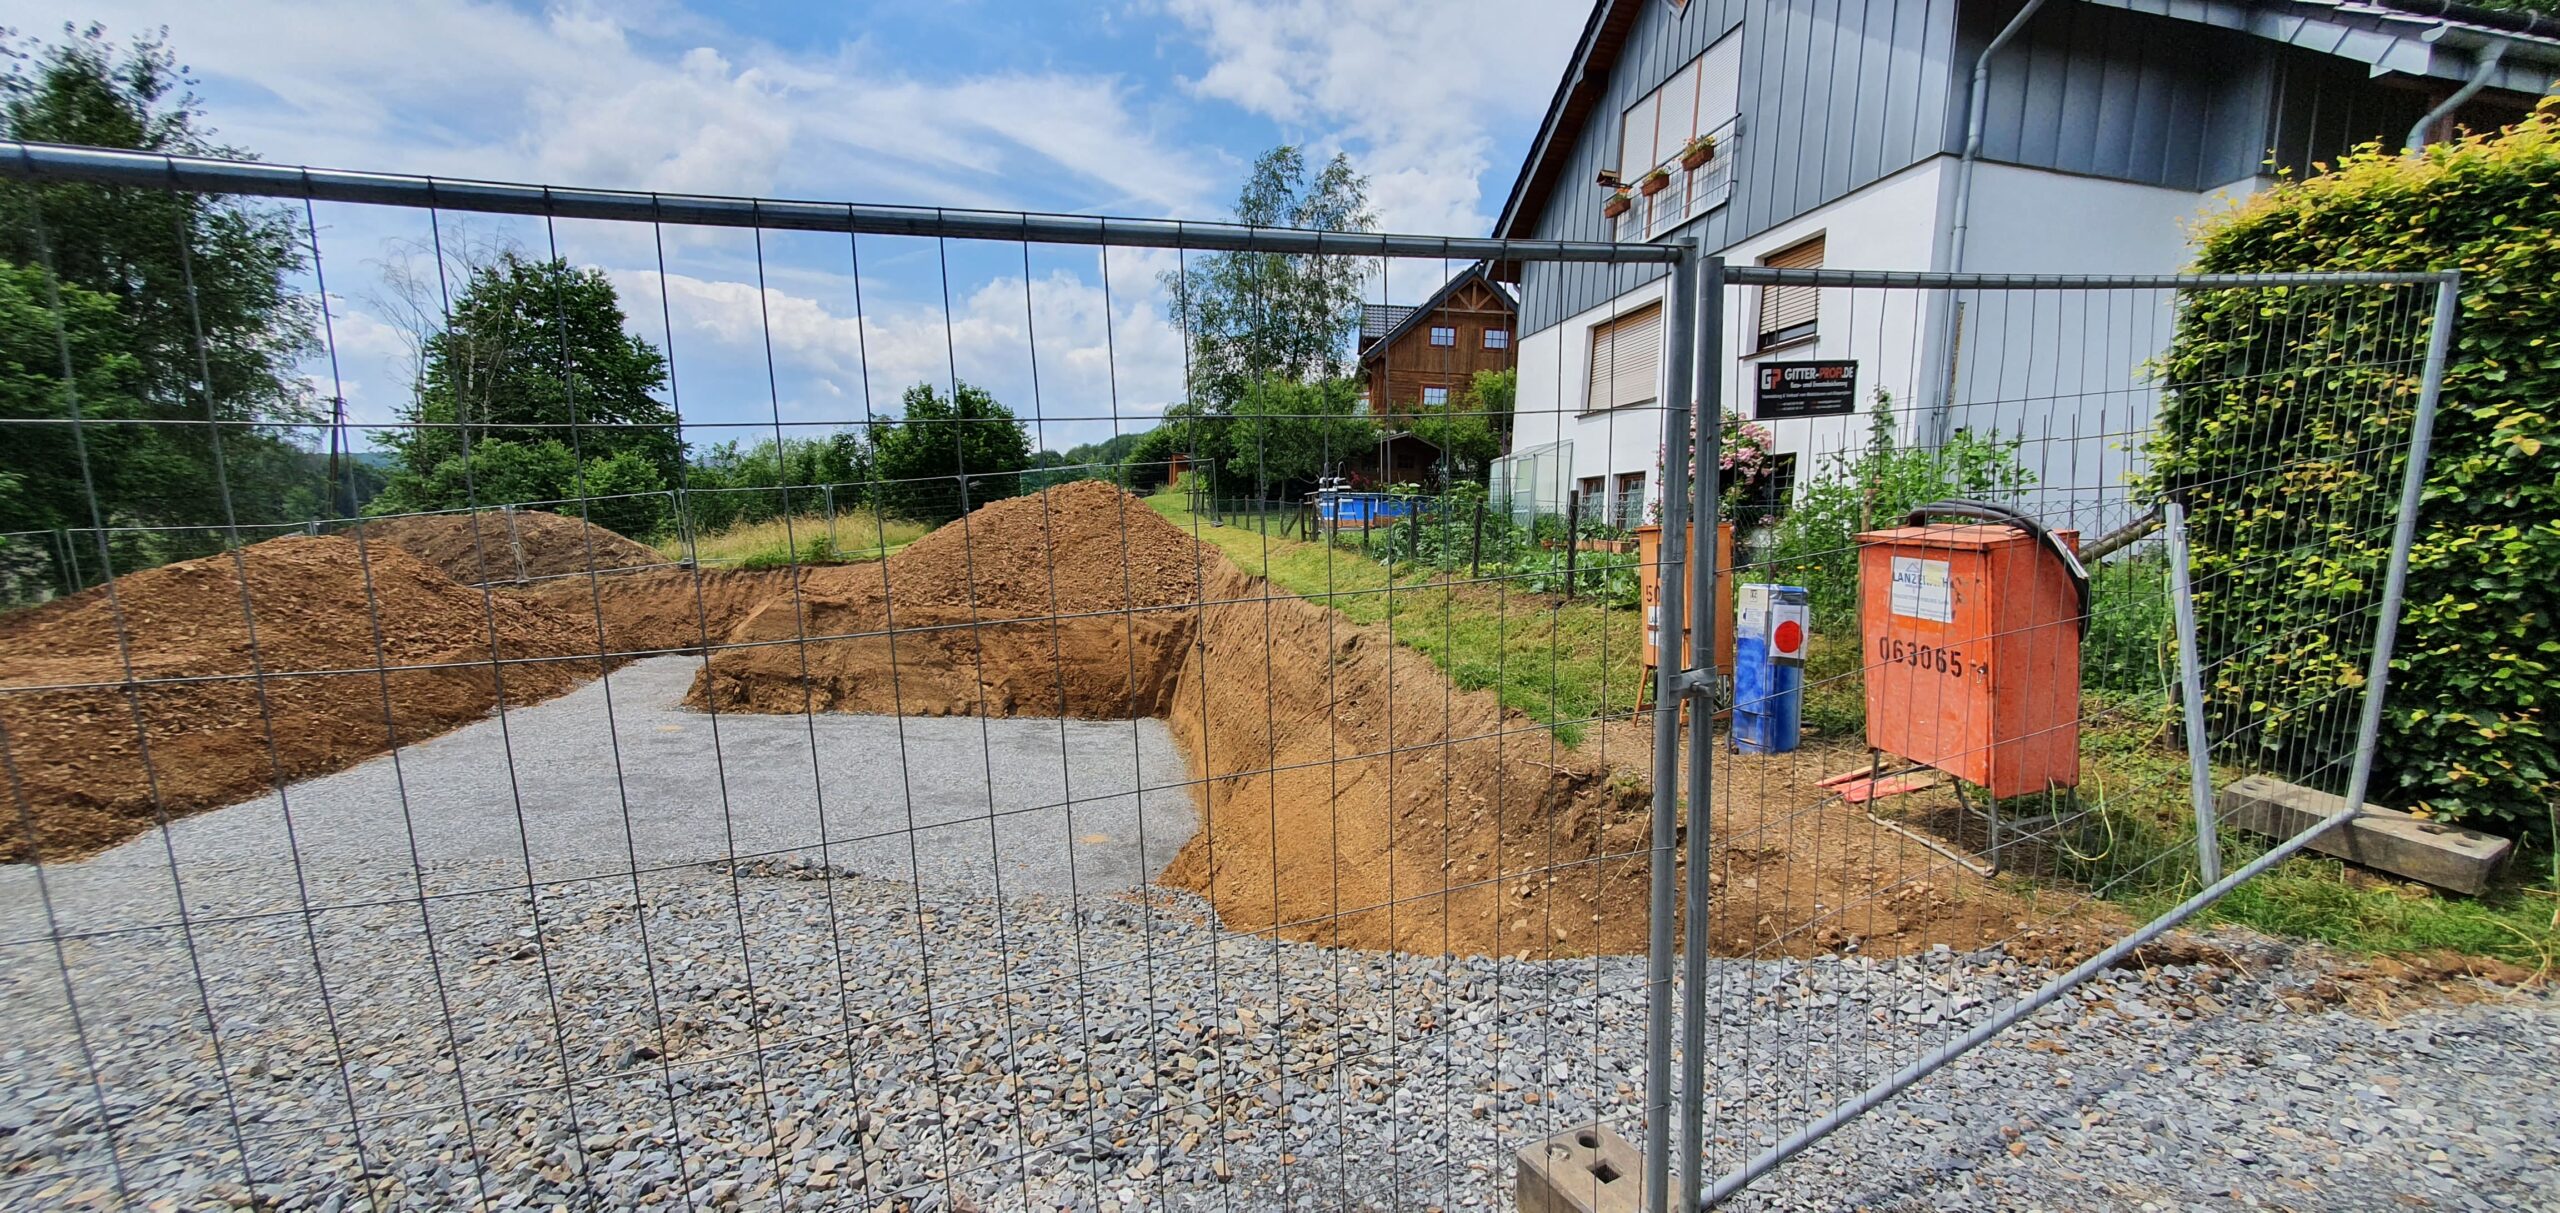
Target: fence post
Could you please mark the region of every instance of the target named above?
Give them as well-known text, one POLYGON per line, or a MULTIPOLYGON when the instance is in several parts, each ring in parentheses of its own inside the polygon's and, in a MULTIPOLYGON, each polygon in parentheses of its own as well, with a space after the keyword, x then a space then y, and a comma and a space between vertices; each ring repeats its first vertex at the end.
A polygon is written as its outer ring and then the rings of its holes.
MULTIPOLYGON (((1680 761, 1679 705, 1684 697, 1684 664, 1674 643, 1660 646, 1656 677, 1647 968, 1643 1198, 1649 1213, 1667 1213, 1671 1203, 1673 991, 1672 987, 1680 761)), ((1697 245, 1687 245, 1674 267, 1664 306, 1669 358, 1663 423, 1664 479, 1660 590, 1661 617, 1675 638, 1685 616, 1688 505, 1678 490, 1686 487, 1690 474, 1690 412, 1698 264, 1697 245)), ((1568 534, 1568 593, 1577 539, 1568 534)), ((1704 886, 1704 865, 1692 870, 1691 883, 1704 886)))
POLYGON ((523 583, 527 578, 524 556, 516 518, 516 508, 512 504, 501 507, 506 527, 508 539, 516 572, 516 582, 523 583))
POLYGON ((1471 545, 1470 570, 1470 580, 1481 579, 1481 558, 1485 511, 1485 502, 1479 499, 1474 505, 1471 545))
POLYGON ((1422 527, 1422 509, 1419 497, 1414 497, 1409 513, 1411 523, 1409 531, 1412 556, 1419 562, 1422 527))
MULTIPOLYGON (((1678 385, 1697 384, 1692 439, 1674 437, 1671 447, 1692 448, 1693 497, 1690 522, 1696 556, 1689 568, 1696 623, 1686 629, 1690 639, 1687 667, 1702 676, 1713 673, 1719 640, 1715 635, 1720 588, 1718 575, 1722 400, 1724 261, 1709 255, 1703 231, 1692 255, 1703 267, 1697 295, 1681 297, 1694 319, 1689 333, 1675 333, 1671 371, 1678 385)), ((1709 885, 1713 752, 1711 704, 1704 695, 1693 695, 1688 707, 1685 932, 1681 969, 1681 1092, 1682 1208, 1700 1209, 1705 1185, 1704 1073, 1706 964, 1711 910, 1709 885)), ((1666 515, 1676 480, 1662 486, 1666 515)), ((1670 616, 1668 627, 1682 627, 1686 614, 1670 616)))
POLYGON ((2164 503, 2163 514, 2170 560, 2170 588, 2173 599, 2184 724, 2187 735, 2192 807, 2197 829, 2196 849, 2202 883, 2209 885, 2220 880, 2222 872, 2205 716, 2197 629, 2192 592, 2190 556, 2184 507, 2174 500, 2164 503))
POLYGON ((1573 595, 1576 577, 1576 567, 1578 548, 1579 508, 1581 499, 1579 490, 1572 490, 1568 492, 1566 520, 1564 598, 1569 601, 1573 595))
POLYGON ((827 539, 830 551, 834 551, 837 542, 836 509, 832 483, 821 486, 825 505, 827 524, 827 539))

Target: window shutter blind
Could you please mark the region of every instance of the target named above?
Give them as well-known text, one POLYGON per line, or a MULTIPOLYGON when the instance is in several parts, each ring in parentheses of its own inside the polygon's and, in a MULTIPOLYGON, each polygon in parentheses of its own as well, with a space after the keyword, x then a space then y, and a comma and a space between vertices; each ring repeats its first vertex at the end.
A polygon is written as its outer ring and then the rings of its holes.
MULTIPOLYGON (((1789 285, 1763 288, 1760 300, 1759 333, 1764 336, 1818 321, 1819 288, 1789 285)), ((1825 240, 1818 237, 1774 254, 1764 260, 1766 267, 1785 269, 1808 269, 1822 267, 1825 240)))
POLYGON ((1661 343, 1662 312, 1658 305, 1594 328, 1587 402, 1587 409, 1600 410, 1656 400, 1661 343))
POLYGON ((1625 184, 1632 187, 1653 163, 1647 159, 1655 138, 1658 99, 1656 95, 1650 94, 1625 111, 1622 121, 1622 136, 1619 160, 1619 171, 1625 184))

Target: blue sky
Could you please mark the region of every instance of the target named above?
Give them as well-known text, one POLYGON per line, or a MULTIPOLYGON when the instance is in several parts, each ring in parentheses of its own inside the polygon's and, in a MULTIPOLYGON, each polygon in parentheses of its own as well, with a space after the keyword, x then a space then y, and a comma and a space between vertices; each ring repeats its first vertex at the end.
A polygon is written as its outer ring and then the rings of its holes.
MULTIPOLYGON (((1507 189, 1588 10, 1577 4, 1519 0, 1403 4, 1346 0, 1138 0, 1128 4, 759 2, 520 5, 434 0, 385 5, 246 0, 91 0, 78 10, 119 37, 164 26, 224 138, 276 162, 602 187, 1182 218, 1224 218, 1251 158, 1276 142, 1347 153, 1368 178, 1384 226, 1400 231, 1482 235, 1507 189)), ((443 216, 326 205, 315 214, 343 390, 358 421, 388 420, 405 397, 411 364, 401 301, 385 271, 432 234, 454 247, 508 243, 603 268, 621 288, 633 331, 673 349, 677 392, 695 441, 819 431, 887 411, 908 384, 959 377, 990 386, 1055 448, 1145 426, 1180 392, 1182 351, 1156 280, 1174 254, 1126 250, 1019 246, 768 233, 761 254, 749 232, 668 229, 662 275, 653 232, 633 226, 443 216)), ((61 7, 0 0, 0 24, 43 35, 60 28, 61 7)), ((1441 266, 1397 263, 1385 293, 1406 302, 1438 285, 1441 266)), ((333 373, 318 359, 309 369, 325 395, 333 373)))

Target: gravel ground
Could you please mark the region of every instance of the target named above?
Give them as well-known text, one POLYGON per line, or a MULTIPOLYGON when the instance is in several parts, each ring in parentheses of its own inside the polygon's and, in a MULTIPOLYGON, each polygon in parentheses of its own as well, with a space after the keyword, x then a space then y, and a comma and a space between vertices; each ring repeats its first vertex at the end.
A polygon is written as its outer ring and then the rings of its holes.
MULTIPOLYGON (((1195 826, 1186 764, 1161 722, 704 714, 677 706, 701 661, 675 655, 638 661, 564 696, 466 727, 262 799, 183 819, 80 864, 51 871, 54 909, 65 931, 96 931, 175 921, 169 869, 180 871, 191 916, 299 911, 295 865, 315 905, 337 901, 330 888, 354 876, 410 872, 413 844, 431 895, 523 885, 528 862, 537 880, 577 880, 718 858, 807 853, 854 872, 937 887, 1012 892, 1105 892, 1139 886, 1175 856, 1195 826)), ((31 868, 0 865, 0 940, 30 933, 11 925, 45 920, 31 868)))
MULTIPOLYGON (((253 914, 79 936, 53 946, 30 873, 15 869, 0 923, 0 1207, 533 1208, 1506 1208, 1515 1148, 1594 1119, 1636 1136, 1642 1080, 1643 966, 1637 958, 1536 962, 1339 951, 1223 933, 1197 898, 1081 875, 1079 897, 1008 867, 1002 902, 985 892, 984 840, 911 882, 898 847, 831 846, 832 867, 806 855, 626 868, 618 805, 581 803, 613 783, 561 784, 527 815, 586 813, 612 828, 537 829, 538 872, 616 876, 524 886, 511 806, 493 816, 458 789, 430 821, 442 846, 412 875, 404 835, 351 803, 331 826, 312 783, 293 790, 312 911, 253 914)), ((2257 945, 2243 974, 2178 966, 2115 973, 1769 1176, 1738 1207, 2547 1208, 2560 1188, 2560 1106, 2541 1087, 2560 1046, 2560 1003, 2545 995, 2404 1009, 2392 1023, 2301 1006, 2320 969, 2257 945)), ((1717 963, 1711 995, 1712 1163, 1723 1169, 2046 976, 2002 955, 1717 963)), ((214 903, 298 907, 295 870, 249 851, 274 808, 251 805, 183 823, 182 862, 214 903)), ((510 717, 525 783, 595 763, 599 687, 510 717)), ((165 857, 146 852, 49 869, 46 890, 97 922, 122 890, 147 923, 166 896, 165 857)), ((771 763, 739 762, 746 737, 721 720, 734 808, 784 821, 788 778, 739 797, 742 768, 770 765, 807 780, 808 754, 777 738, 771 763)), ((984 816, 987 792, 975 721, 938 761, 951 814, 984 816)), ((653 684, 617 674, 615 714, 627 746, 656 732, 653 684)), ((1060 762, 1055 721, 1048 745, 999 754, 999 780, 1060 762)), ((1093 822, 1006 841, 1064 862, 1093 822)), ((675 831, 683 787, 652 793, 675 831)), ((488 754, 454 746, 452 777, 488 754)), ((404 755, 416 814, 421 754, 404 755)))

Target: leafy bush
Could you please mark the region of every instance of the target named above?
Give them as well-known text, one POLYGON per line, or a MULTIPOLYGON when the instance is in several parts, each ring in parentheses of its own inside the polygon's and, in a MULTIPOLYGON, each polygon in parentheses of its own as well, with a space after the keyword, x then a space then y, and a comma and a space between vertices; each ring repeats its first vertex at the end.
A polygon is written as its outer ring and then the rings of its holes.
POLYGON ((1021 494, 1020 472, 1031 464, 1029 437, 1010 409, 980 387, 962 381, 946 396, 923 382, 909 388, 902 397, 902 419, 895 425, 881 427, 874 438, 873 461, 881 480, 878 504, 894 515, 937 523, 948 522, 984 504, 1021 494))
POLYGON ((800 537, 796 547, 791 542, 779 542, 741 558, 735 567, 746 570, 760 570, 800 566, 840 564, 845 562, 845 556, 837 551, 832 540, 822 533, 800 537))
MULTIPOLYGON (((2445 380, 2374 779, 2376 799, 2511 827, 2536 826, 2560 786, 2560 754, 2550 718, 2560 627, 2560 485, 2550 451, 2560 447, 2560 240, 2560 102, 2551 101, 2508 134, 2437 146, 2414 160, 2366 147, 2323 176, 2280 185, 2206 224, 2197 268, 2206 272, 2280 270, 2463 271, 2460 316, 2445 380)), ((2173 389, 2152 451, 2154 489, 2182 496, 2193 520, 2201 624, 2209 645, 2238 652, 2209 689, 2216 733, 2267 734, 2279 759, 2301 740, 2352 728, 2364 660, 2334 617, 2351 608, 2369 615, 2386 562, 2389 531, 2419 389, 2414 330, 2432 289, 2193 293, 2164 366, 2173 389), (2302 405, 2344 399, 2363 406, 2349 415, 2302 405), (2325 509, 2287 510, 2307 494, 2321 495, 2325 509), (2294 470, 2282 479, 2254 473, 2281 462, 2294 470), (2305 334, 2280 344, 2264 334, 2305 334)))
POLYGON ((1770 558, 1751 578, 1806 588, 1818 630, 1855 627, 1859 575, 1855 536, 1862 531, 1897 526, 1908 510, 1940 498, 1965 497, 1996 502, 2017 499, 2037 478, 2016 457, 2021 441, 1982 437, 1961 429, 1938 449, 1905 448, 1895 438, 1891 395, 1879 390, 1874 401, 1869 441, 1862 449, 1828 455, 1778 526, 1770 558))
MULTIPOLYGON (((670 520, 669 499, 657 468, 637 452, 627 450, 586 461, 580 486, 588 499, 582 504, 589 522, 643 543, 654 541, 664 530, 670 520)), ((577 507, 569 506, 563 511, 575 515, 577 507)))
POLYGON ((2082 645, 2082 682, 2087 689, 2131 695, 2162 696, 2175 674, 2174 607, 2168 595, 2166 557, 2156 551, 2127 555, 2091 567, 2091 614, 2082 645))

